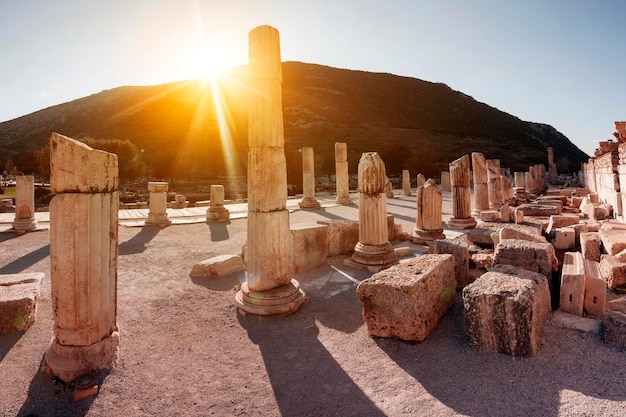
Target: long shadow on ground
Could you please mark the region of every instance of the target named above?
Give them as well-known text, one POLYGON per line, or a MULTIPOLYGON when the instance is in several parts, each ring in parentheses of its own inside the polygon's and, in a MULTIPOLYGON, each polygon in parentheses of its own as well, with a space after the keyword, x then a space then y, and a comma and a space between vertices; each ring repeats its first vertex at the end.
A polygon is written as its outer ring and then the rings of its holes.
POLYGON ((48 244, 27 254, 11 262, 0 268, 0 274, 14 274, 19 273, 50 255, 50 244, 48 244))
POLYGON ((136 254, 144 252, 147 248, 147 244, 161 231, 161 227, 154 225, 145 226, 134 236, 130 239, 126 241, 119 244, 118 253, 120 256, 127 255, 136 254))

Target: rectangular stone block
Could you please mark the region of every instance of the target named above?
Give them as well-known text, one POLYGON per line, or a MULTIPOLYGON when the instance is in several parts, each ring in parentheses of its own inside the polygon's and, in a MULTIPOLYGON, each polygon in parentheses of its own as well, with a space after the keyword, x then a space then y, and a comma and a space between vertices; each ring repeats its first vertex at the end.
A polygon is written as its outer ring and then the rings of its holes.
POLYGON ((615 255, 626 248, 626 230, 614 228, 610 229, 604 229, 604 225, 598 232, 603 246, 607 254, 611 255, 615 255))
POLYGON ((221 255, 202 261, 194 265, 190 273, 190 277, 195 278, 206 278, 223 277, 237 272, 244 271, 245 267, 241 256, 237 255, 226 255, 221 255))
POLYGON ((558 270, 558 262, 554 248, 550 243, 543 243, 512 239, 501 240, 496 247, 494 253, 494 264, 504 264, 516 266, 523 268, 529 271, 540 273, 546 277, 551 288, 552 272, 558 270))
POLYGON ((584 260, 586 280, 585 281, 585 290, 583 307, 585 312, 588 314, 596 316, 600 316, 605 313, 606 305, 606 282, 602 276, 599 262, 586 259, 584 260))
POLYGON ((600 263, 601 272, 609 288, 615 288, 622 285, 626 284, 626 264, 620 262, 615 256, 609 255, 602 255, 600 263))
POLYGON ((547 234, 550 234, 556 231, 557 229, 565 227, 574 225, 579 223, 579 219, 578 215, 574 215, 570 216, 566 215, 551 215, 549 221, 546 231, 547 234))
POLYGON ((463 289, 464 317, 464 328, 470 339, 471 347, 482 352, 503 353, 515 356, 535 356, 539 348, 542 333, 551 310, 549 289, 547 279, 543 275, 510 265, 495 265, 491 270, 463 289))
POLYGON ((552 205, 542 204, 528 203, 526 204, 522 204, 518 206, 519 210, 523 211, 525 216, 544 216, 559 215, 561 214, 561 210, 559 205, 552 205))
POLYGON ((553 242, 555 248, 564 250, 575 247, 575 229, 568 227, 563 227, 555 231, 555 238, 553 242))
POLYGON ((44 277, 44 273, 23 273, 21 274, 14 274, 0 275, 0 334, 24 331, 28 329, 34 322, 36 317, 37 304, 41 289, 42 281, 44 277))
POLYGON ((319 224, 303 223, 290 226, 291 231, 293 248, 293 271, 296 273, 316 267, 325 264, 328 253, 328 226, 319 224))
POLYGON ((494 232, 500 232, 501 229, 506 228, 512 229, 532 236, 541 237, 541 228, 526 225, 499 223, 482 223, 467 232, 467 237, 469 241, 477 245, 485 247, 494 247, 494 242, 491 236, 494 232))
POLYGON ((456 239, 435 240, 430 243, 428 249, 428 254, 450 254, 454 256, 455 262, 456 289, 461 289, 470 283, 469 268, 469 242, 464 238, 454 238, 456 239))
POLYGON ((599 234, 595 232, 585 232, 580 234, 580 246, 583 258, 593 261, 598 262, 600 261, 600 248, 601 240, 599 234))
POLYGON ((578 316, 582 316, 583 310, 585 287, 586 278, 584 262, 584 258, 580 252, 568 252, 564 254, 563 266, 561 279, 560 298, 559 310, 568 313, 573 314, 578 316))
POLYGON ((321 220, 316 223, 328 226, 327 238, 328 240, 328 256, 334 256, 348 254, 353 252, 355 246, 358 242, 359 236, 359 226, 358 221, 350 220, 321 220))
POLYGON ((357 287, 357 295, 363 306, 363 316, 370 335, 381 337, 397 337, 404 340, 417 341, 425 340, 448 310, 454 304, 456 283, 454 276, 454 257, 448 254, 430 254, 421 256, 379 272, 364 280, 357 287))

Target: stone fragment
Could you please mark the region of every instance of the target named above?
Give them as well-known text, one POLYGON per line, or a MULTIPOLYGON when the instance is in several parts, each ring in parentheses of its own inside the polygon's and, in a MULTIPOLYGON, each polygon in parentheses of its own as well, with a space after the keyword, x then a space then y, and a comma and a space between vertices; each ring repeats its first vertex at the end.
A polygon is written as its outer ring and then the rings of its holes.
POLYGON ((615 255, 626 248, 626 230, 612 229, 607 230, 602 228, 598 233, 605 251, 610 255, 615 255))
POLYGON ((552 316, 551 323, 558 327, 572 330, 576 330, 581 332, 599 334, 601 330, 601 320, 586 318, 560 311, 554 311, 552 316))
POLYGON ((482 222, 497 222, 501 220, 501 212, 497 210, 483 210, 482 212, 481 210, 479 217, 482 222))
POLYGON ((618 260, 619 261, 623 263, 626 263, 626 249, 624 249, 616 254, 615 256, 618 260))
POLYGON ((337 220, 320 220, 316 223, 328 226, 327 236, 328 242, 328 256, 336 256, 351 253, 358 242, 359 230, 359 226, 358 221, 343 219, 337 220))
POLYGON ((222 277, 242 271, 245 269, 241 256, 237 255, 232 255, 224 254, 226 255, 221 255, 205 260, 195 264, 190 273, 190 277, 195 278, 209 278, 222 277))
POLYGON ((293 271, 296 273, 320 266, 326 263, 326 259, 328 255, 328 226, 319 224, 301 223, 291 225, 291 230, 293 250, 293 271))
POLYGON ((414 243, 423 243, 439 239, 445 239, 445 235, 442 228, 442 192, 432 179, 428 179, 425 184, 417 189, 416 196, 416 224, 411 237, 414 243))
POLYGON ((24 331, 28 329, 34 322, 36 318, 37 305, 41 289, 42 282, 44 277, 44 273, 22 273, 20 274, 14 274, 0 275, 0 334, 24 331))
POLYGON ((583 308, 587 314, 597 316, 604 314, 606 307, 606 282, 602 276, 599 262, 586 259, 584 261, 586 278, 585 283, 584 301, 583 308))
POLYGON ((464 317, 464 328, 469 337, 472 348, 482 351, 494 353, 503 353, 515 356, 535 356, 539 348, 542 333, 551 310, 549 289, 546 276, 510 265, 495 265, 491 270, 463 289, 464 317))
POLYGON ((601 242, 599 234, 594 232, 580 233, 580 245, 583 258, 598 262, 600 261, 600 246, 601 242))
POLYGON ((450 192, 451 190, 450 173, 447 171, 442 171, 441 174, 441 190, 444 191, 450 192))
POLYGON ((509 227, 505 227, 499 230, 499 241, 507 239, 516 239, 529 241, 534 242, 543 243, 547 243, 546 238, 539 234, 531 234, 524 230, 520 230, 513 228, 509 227))
POLYGON ((507 239, 501 241, 496 247, 494 253, 494 263, 511 265, 523 268, 529 271, 540 273, 546 277, 551 287, 552 279, 552 271, 558 270, 558 262, 554 248, 551 244, 526 241, 527 240, 507 239))
POLYGON ((573 314, 578 316, 582 316, 584 299, 586 277, 584 259, 580 252, 566 252, 564 256, 561 280, 559 310, 568 313, 573 314))
POLYGON ((609 345, 622 350, 626 350, 626 314, 619 312, 611 311, 606 313, 602 316, 603 336, 604 341, 609 345))
POLYGON ((500 209, 500 213, 501 221, 506 222, 510 222, 511 220, 511 209, 509 205, 508 204, 504 204, 500 209))
POLYGON ((515 224, 520 224, 524 223, 524 211, 518 207, 517 206, 514 210, 513 219, 515 224))
POLYGON ((526 203, 518 206, 518 210, 522 210, 525 216, 543 216, 560 215, 561 211, 560 206, 556 205, 550 205, 531 203, 526 203))
POLYGON ((575 244, 575 232, 573 228, 563 227, 555 231, 555 238, 553 242, 556 249, 560 249, 565 250, 565 249, 574 248, 575 244))
POLYGON ((613 289, 626 284, 626 264, 619 262, 615 256, 609 255, 602 255, 601 257, 600 266, 602 275, 606 281, 608 287, 613 289))
POLYGON ((550 234, 556 231, 556 229, 574 225, 579 223, 579 216, 557 215, 551 215, 546 231, 547 234, 550 234))
POLYGON ((429 254, 450 254, 454 256, 455 264, 455 273, 457 289, 461 289, 470 283, 469 276, 469 242, 464 238, 454 238, 456 239, 435 240, 430 243, 428 251, 429 254))
POLYGON ((488 223, 486 222, 467 232, 467 237, 469 241, 477 245, 485 247, 493 247, 494 245, 491 236, 494 232, 498 232, 504 228, 508 228, 520 231, 533 236, 541 236, 541 230, 537 227, 526 225, 519 225, 500 223, 488 223))
POLYGON ((363 306, 363 316, 370 335, 381 337, 397 337, 404 340, 415 341, 424 341, 455 301, 454 259, 452 255, 424 255, 379 272, 364 280, 357 287, 357 295, 363 306))
POLYGON ((471 265, 475 268, 489 270, 493 266, 494 258, 493 252, 489 253, 475 253, 470 255, 471 265))

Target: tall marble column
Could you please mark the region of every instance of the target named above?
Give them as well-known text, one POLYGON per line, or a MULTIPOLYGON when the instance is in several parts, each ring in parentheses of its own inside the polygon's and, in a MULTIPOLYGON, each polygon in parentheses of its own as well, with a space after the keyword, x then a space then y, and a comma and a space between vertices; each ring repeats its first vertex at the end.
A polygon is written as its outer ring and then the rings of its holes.
POLYGON ((335 142, 335 155, 336 177, 336 203, 343 205, 352 204, 349 195, 349 181, 348 164, 347 143, 335 142))
POLYGON ((315 209, 320 208, 320 203, 316 200, 315 193, 314 155, 314 151, 313 147, 303 147, 302 150, 303 176, 303 198, 299 204, 300 208, 313 208, 315 209))
POLYGON ((167 200, 168 182, 148 182, 148 188, 150 193, 149 198, 149 212, 148 217, 145 223, 147 225, 156 225, 163 227, 170 225, 172 221, 168 218, 167 209, 167 200))
POLYGON ((385 191, 386 179, 384 163, 377 152, 367 152, 362 154, 358 167, 359 201, 359 241, 356 245, 351 259, 359 264, 370 266, 389 266, 397 262, 394 249, 388 239, 388 232, 386 208, 386 196, 385 191))
POLYGON ((224 199, 225 193, 223 185, 211 185, 210 190, 210 202, 206 214, 207 221, 227 222, 229 219, 230 213, 224 206, 224 199))
POLYGON ((409 170, 402 170, 402 195, 406 196, 410 196, 411 195, 411 191, 410 174, 409 170))
POLYGON ((492 210, 499 210, 503 204, 502 187, 501 182, 500 161, 497 159, 491 159, 486 161, 487 165, 489 204, 489 208, 492 210))
POLYGON ((260 315, 280 315, 289 314, 297 310, 306 298, 297 280, 292 279, 292 246, 289 222, 289 212, 286 208, 287 194, 286 162, 284 152, 284 131, 282 105, 282 78, 279 31, 270 26, 259 26, 249 33, 249 76, 250 88, 248 126, 248 207, 247 242, 245 255, 246 279, 235 297, 236 306, 244 312, 260 315))
POLYGON ((419 173, 416 178, 417 187, 423 186, 425 184, 426 180, 425 176, 421 173, 419 173))
POLYGON ((446 239, 442 226, 442 196, 441 189, 438 187, 433 179, 428 179, 423 186, 418 187, 416 194, 416 203, 417 207, 416 214, 416 224, 411 237, 414 243, 425 243, 433 240, 446 239))
POLYGON ((483 154, 478 152, 472 152, 472 168, 474 187, 474 204, 475 208, 473 214, 476 216, 480 215, 481 211, 489 210, 488 178, 486 160, 483 154))
POLYGON ((25 232, 35 230, 38 222, 35 218, 34 189, 34 176, 16 176, 15 199, 15 217, 12 226, 19 234, 24 234, 25 232))
POLYGON ((120 337, 116 320, 117 300, 118 197, 118 159, 116 155, 96 150, 70 138, 54 133, 50 139, 51 157, 51 191, 56 193, 50 204, 50 231, 51 293, 54 323, 54 338, 45 355, 45 366, 57 377, 67 382, 92 372, 114 367, 117 360, 119 341, 120 337))
POLYGON ((469 229, 474 228, 477 224, 471 214, 471 201, 470 178, 470 163, 468 155, 464 155, 449 164, 452 199, 452 217, 448 223, 449 227, 455 229, 469 229))

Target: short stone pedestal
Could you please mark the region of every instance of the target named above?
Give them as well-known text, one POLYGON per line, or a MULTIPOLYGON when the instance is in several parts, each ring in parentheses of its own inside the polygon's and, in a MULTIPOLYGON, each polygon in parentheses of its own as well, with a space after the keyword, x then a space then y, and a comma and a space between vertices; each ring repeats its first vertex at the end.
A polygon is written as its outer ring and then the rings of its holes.
POLYGON ((299 208, 308 208, 317 209, 321 207, 315 196, 315 185, 314 162, 314 149, 311 147, 303 147, 302 150, 303 176, 303 191, 304 195, 299 204, 299 208))
POLYGON ((545 276, 509 265, 495 265, 492 269, 464 288, 463 293, 465 331, 469 335, 471 347, 477 350, 492 353, 502 353, 514 356, 535 356, 538 351, 543 330, 551 311, 549 287, 545 276))
POLYGON ((411 236, 412 242, 421 244, 440 239, 445 239, 445 235, 442 228, 442 195, 441 190, 431 178, 425 184, 417 189, 416 198, 416 203, 417 207, 416 214, 416 225, 411 236))
POLYGON ((24 234, 25 232, 35 230, 37 226, 37 221, 34 216, 35 211, 34 198, 34 176, 16 176, 15 199, 15 217, 12 226, 19 234, 24 234))
POLYGON ((336 193, 337 191, 336 203, 343 205, 352 204, 349 195, 349 175, 348 166, 347 143, 335 142, 335 156, 336 178, 336 193))
POLYGON ((148 217, 145 223, 147 225, 156 225, 163 227, 170 225, 172 221, 168 218, 167 211, 167 200, 168 182, 148 182, 148 188, 150 193, 149 200, 149 212, 148 217))
POLYGON ((206 214, 207 221, 227 222, 230 216, 230 212, 224 207, 224 185, 211 185, 210 190, 210 202, 206 214))
POLYGON ((27 330, 34 322, 36 317, 37 305, 41 289, 41 284, 45 275, 42 273, 24 273, 16 274, 0 275, 0 334, 3 334, 27 330))
POLYGON ((357 287, 357 295, 363 306, 363 316, 370 335, 381 337, 397 337, 404 340, 415 341, 424 341, 455 301, 456 281, 454 277, 454 260, 452 255, 445 254, 441 255, 424 255, 409 261, 379 272, 364 280, 357 287))

